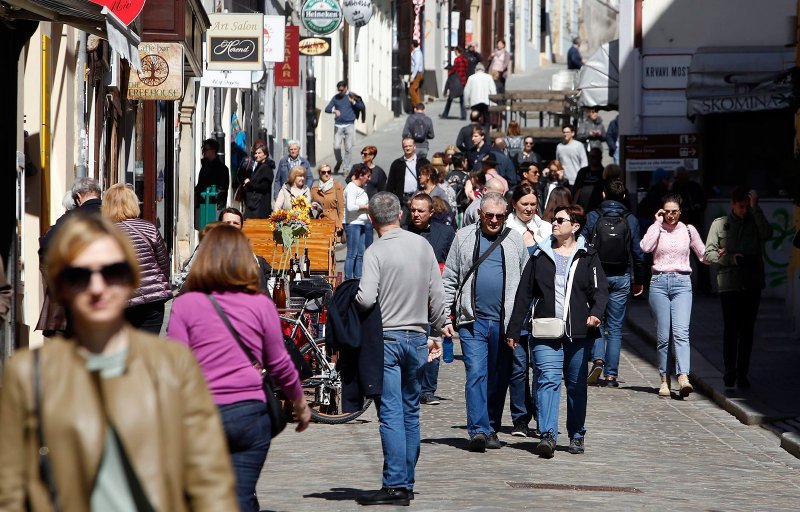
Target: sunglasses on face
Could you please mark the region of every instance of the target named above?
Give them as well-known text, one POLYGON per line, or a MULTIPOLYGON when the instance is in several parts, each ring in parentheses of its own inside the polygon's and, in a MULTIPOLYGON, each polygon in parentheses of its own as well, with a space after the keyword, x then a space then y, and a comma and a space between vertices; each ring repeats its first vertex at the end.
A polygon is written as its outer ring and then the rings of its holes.
POLYGON ((504 220, 507 214, 503 213, 497 213, 483 212, 483 216, 487 219, 489 220, 496 219, 500 221, 504 220))
POLYGON ((562 225, 560 224, 566 223, 570 223, 572 222, 571 219, 567 218, 555 217, 552 222, 552 223, 562 225))
POLYGON ((132 284, 133 278, 133 270, 128 262, 118 262, 102 266, 98 269, 92 269, 85 267, 68 266, 63 269, 60 275, 59 280, 62 286, 72 293, 78 293, 83 291, 88 287, 92 277, 96 273, 100 273, 107 286, 119 286, 132 284))
POLYGON ((373 154, 368 152, 367 152, 363 152, 362 151, 361 156, 370 156, 373 154))
POLYGON ((319 174, 322 175, 327 175, 331 174, 331 170, 327 169, 329 170, 323 170, 319 171, 319 174))

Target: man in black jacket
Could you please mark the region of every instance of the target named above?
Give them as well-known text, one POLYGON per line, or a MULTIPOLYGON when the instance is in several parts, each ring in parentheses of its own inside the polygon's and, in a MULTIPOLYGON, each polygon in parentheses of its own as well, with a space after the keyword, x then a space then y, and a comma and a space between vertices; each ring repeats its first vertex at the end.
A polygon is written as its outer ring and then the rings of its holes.
POLYGON ((406 137, 402 141, 403 156, 395 160, 390 167, 386 185, 386 191, 394 194, 400 201, 403 213, 403 217, 400 222, 402 226, 408 226, 408 204, 411 198, 419 190, 418 171, 422 166, 430 163, 427 159, 418 157, 416 153, 417 149, 414 139, 406 137))
MULTIPOLYGON (((412 198, 410 205, 410 223, 407 231, 420 235, 430 243, 440 267, 443 268, 446 258, 455 236, 453 227, 440 223, 431 223, 431 217, 433 213, 433 200, 427 193, 420 193, 412 198)), ((437 405, 441 402, 436 398, 435 393, 438 385, 439 359, 435 359, 425 365, 421 382, 421 388, 420 403, 427 405, 437 405)))
POLYGON ((479 112, 473 110, 470 114, 470 124, 467 125, 461 128, 457 137, 455 144, 458 150, 465 153, 473 148, 472 138, 473 128, 478 127, 482 127, 481 116, 479 112))
POLYGON ((217 218, 222 210, 226 208, 230 177, 229 170, 218 157, 219 143, 214 139, 206 139, 202 145, 202 153, 201 168, 194 191, 195 197, 195 209, 198 213, 201 205, 205 202, 201 194, 214 184, 217 190, 216 202, 216 213, 215 218, 217 218))

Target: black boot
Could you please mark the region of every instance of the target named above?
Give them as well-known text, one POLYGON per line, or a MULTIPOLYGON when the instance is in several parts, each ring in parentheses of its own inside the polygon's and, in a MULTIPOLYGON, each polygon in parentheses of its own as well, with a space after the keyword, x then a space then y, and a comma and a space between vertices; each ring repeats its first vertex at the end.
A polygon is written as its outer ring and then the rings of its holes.
POLYGON ((364 506, 373 505, 384 505, 407 506, 410 504, 408 490, 404 488, 383 488, 372 493, 360 496, 356 499, 357 503, 364 506))

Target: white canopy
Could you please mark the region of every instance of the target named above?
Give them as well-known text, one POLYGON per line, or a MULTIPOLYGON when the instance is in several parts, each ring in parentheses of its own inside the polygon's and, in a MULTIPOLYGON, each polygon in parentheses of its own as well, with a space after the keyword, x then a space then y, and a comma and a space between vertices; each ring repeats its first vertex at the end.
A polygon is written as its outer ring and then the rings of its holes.
POLYGON ((577 87, 580 91, 579 106, 584 107, 596 107, 614 110, 618 108, 619 58, 619 40, 614 40, 602 45, 584 64, 580 69, 577 87))

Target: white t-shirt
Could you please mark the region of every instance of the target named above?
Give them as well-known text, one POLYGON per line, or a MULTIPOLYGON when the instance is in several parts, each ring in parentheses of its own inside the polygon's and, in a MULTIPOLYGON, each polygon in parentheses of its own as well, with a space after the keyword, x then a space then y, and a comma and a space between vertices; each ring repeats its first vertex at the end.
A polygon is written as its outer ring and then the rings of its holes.
POLYGON ((403 162, 405 166, 404 175, 404 193, 408 194, 416 192, 419 189, 417 173, 417 158, 416 155, 409 160, 403 159, 403 162))
POLYGON ((359 208, 368 204, 369 200, 368 196, 365 190, 352 181, 344 188, 345 212, 344 224, 364 224, 368 222, 368 217, 366 211, 359 208))

